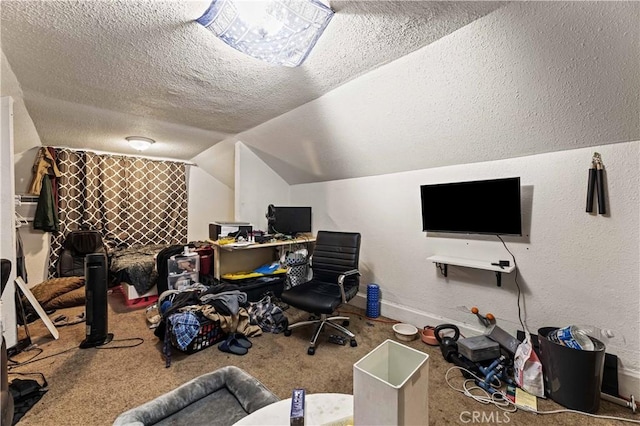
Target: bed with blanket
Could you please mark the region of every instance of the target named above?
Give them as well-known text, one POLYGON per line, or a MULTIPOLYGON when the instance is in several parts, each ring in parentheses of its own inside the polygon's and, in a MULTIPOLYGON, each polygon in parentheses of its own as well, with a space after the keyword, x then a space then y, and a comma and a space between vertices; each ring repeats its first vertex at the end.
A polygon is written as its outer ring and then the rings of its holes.
POLYGON ((156 283, 158 278, 158 274, 156 266, 156 257, 161 250, 168 246, 166 245, 147 245, 143 246, 134 246, 126 248, 115 249, 111 254, 111 258, 109 271, 111 278, 112 286, 118 285, 125 283, 133 286, 138 294, 146 294, 156 283))

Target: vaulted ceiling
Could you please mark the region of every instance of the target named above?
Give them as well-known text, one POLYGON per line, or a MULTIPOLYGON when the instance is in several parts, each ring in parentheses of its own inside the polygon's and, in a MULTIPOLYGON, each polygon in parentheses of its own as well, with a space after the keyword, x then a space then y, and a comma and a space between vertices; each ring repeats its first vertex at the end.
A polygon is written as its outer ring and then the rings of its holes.
POLYGON ((123 138, 133 135, 145 136, 158 141, 143 155, 202 162, 225 161, 210 168, 214 175, 227 167, 220 180, 233 187, 227 152, 219 148, 241 140, 289 183, 322 181, 509 157, 634 139, 640 126, 631 122, 638 112, 637 80, 631 77, 638 69, 638 30, 633 24, 640 15, 640 7, 632 2, 350 1, 326 0, 336 13, 306 61, 298 68, 277 67, 246 56, 229 47, 195 21, 211 2, 138 0, 24 1, 3 0, 0 4, 2 61, 2 95, 14 96, 15 152, 22 152, 40 144, 136 155, 123 138), (427 45, 430 50, 412 62, 404 59, 423 51, 427 45), (347 160, 357 154, 359 163, 347 160))
POLYGON ((253 127, 310 101, 354 78, 438 39, 495 9, 499 3, 482 2, 334 1, 330 3, 336 14, 306 62, 298 69, 273 66, 245 56, 227 46, 194 21, 207 9, 209 1, 2 1, 2 49, 17 80, 25 104, 42 144, 134 154, 124 141, 124 136, 137 135, 151 137, 159 142, 144 155, 189 159, 225 138, 253 127))

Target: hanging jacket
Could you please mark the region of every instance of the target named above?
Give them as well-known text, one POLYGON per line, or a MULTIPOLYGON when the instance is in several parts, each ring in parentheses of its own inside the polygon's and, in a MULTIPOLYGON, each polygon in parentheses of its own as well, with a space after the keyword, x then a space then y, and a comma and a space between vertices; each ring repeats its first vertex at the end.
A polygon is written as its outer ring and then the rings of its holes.
POLYGON ((34 229, 39 229, 48 232, 55 232, 59 231, 59 221, 55 204, 51 180, 49 176, 45 174, 42 180, 42 185, 34 219, 34 229))
POLYGON ((36 156, 32 170, 33 174, 28 193, 34 195, 40 195, 44 176, 48 175, 56 177, 60 177, 61 173, 57 166, 54 158, 46 147, 40 147, 36 156))

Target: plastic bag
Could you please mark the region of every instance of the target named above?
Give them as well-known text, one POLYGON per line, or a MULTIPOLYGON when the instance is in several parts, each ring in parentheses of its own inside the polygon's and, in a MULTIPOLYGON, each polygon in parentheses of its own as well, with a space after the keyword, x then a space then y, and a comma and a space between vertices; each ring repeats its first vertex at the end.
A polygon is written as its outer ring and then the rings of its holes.
POLYGON ((531 394, 540 397, 544 397, 544 383, 542 365, 532 346, 530 333, 526 332, 525 340, 519 345, 515 353, 514 366, 515 371, 514 376, 519 387, 531 394))

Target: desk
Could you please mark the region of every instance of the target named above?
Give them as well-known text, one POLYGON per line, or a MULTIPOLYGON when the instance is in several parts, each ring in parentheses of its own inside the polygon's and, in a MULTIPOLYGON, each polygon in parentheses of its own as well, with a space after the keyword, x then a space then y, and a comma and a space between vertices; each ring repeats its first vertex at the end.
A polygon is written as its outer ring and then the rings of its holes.
POLYGON ((315 237, 300 237, 295 239, 283 240, 261 244, 255 243, 244 246, 221 245, 214 241, 210 241, 214 251, 214 278, 219 279, 223 274, 244 271, 251 271, 261 266, 272 262, 279 258, 278 251, 283 248, 293 250, 295 245, 300 244, 306 244, 310 254, 312 251, 315 237))
MULTIPOLYGON (((353 424, 353 395, 333 393, 318 393, 305 395, 305 426, 314 425, 345 425, 353 424)), ((290 423, 290 418, 291 398, 279 401, 266 406, 254 412, 235 423, 234 426, 264 426, 273 425, 288 426, 290 423)))

